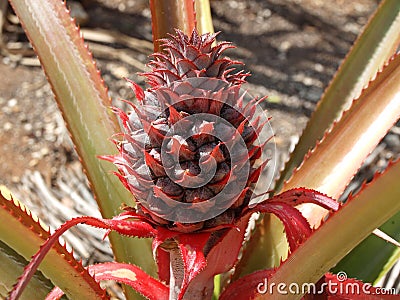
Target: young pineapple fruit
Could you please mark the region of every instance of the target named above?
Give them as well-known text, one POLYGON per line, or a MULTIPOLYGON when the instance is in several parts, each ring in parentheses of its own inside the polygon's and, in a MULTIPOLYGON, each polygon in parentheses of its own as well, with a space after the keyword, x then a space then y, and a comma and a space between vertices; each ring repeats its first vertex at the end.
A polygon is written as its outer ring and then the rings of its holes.
POLYGON ((258 102, 255 98, 246 101, 247 94, 240 89, 248 74, 242 71, 234 73, 233 65, 240 63, 221 56, 224 51, 232 46, 227 41, 214 46, 216 34, 199 35, 195 30, 190 37, 177 30, 175 35, 163 40, 163 52, 153 54, 153 58, 149 65, 152 71, 144 74, 151 88, 145 91, 131 81, 132 87, 140 104, 136 107, 132 103, 133 111, 129 116, 118 110, 125 129, 123 142, 116 142, 120 153, 109 158, 118 166, 120 179, 133 194, 137 201, 136 211, 153 222, 169 229, 184 232, 207 230, 234 223, 253 196, 253 189, 266 162, 259 163, 264 144, 259 143, 260 133, 266 122, 256 111, 258 102))

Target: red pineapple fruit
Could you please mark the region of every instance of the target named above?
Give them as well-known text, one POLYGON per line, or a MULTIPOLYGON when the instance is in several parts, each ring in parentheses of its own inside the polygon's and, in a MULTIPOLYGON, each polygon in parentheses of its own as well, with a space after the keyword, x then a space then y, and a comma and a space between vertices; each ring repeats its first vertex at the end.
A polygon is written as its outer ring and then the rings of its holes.
POLYGON ((176 35, 163 40, 163 52, 153 54, 153 59, 149 64, 152 71, 144 74, 152 88, 144 92, 139 86, 131 82, 139 104, 129 116, 117 109, 125 127, 124 140, 116 143, 119 149, 119 155, 108 157, 119 169, 119 178, 138 200, 136 211, 152 220, 156 224, 181 232, 191 232, 205 230, 235 223, 253 196, 253 189, 262 169, 267 162, 259 163, 263 148, 259 141, 260 133, 265 123, 260 115, 256 113, 257 99, 253 98, 245 104, 246 93, 241 90, 241 86, 248 74, 242 71, 234 73, 233 65, 241 64, 221 56, 226 49, 234 47, 229 43, 223 42, 213 47, 216 34, 199 35, 195 30, 189 38, 177 29, 176 35))

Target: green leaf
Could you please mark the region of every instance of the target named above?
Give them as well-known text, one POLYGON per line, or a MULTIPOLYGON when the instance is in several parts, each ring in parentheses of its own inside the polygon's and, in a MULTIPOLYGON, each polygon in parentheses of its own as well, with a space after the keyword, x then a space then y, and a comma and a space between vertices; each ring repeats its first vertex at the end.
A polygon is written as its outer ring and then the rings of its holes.
MULTIPOLYGON (((400 211, 400 186, 397 181, 400 176, 400 160, 396 163, 392 164, 385 172, 373 180, 373 182, 364 187, 362 191, 349 201, 312 234, 310 238, 291 254, 289 258, 277 269, 275 273, 268 282, 269 285, 276 284, 286 284, 287 287, 296 282, 300 288, 304 284, 317 282, 327 271, 335 265, 351 250, 363 240, 376 228, 380 226, 400 211)), ((272 295, 258 295, 258 299, 297 299, 300 295, 282 295, 275 293, 272 295)))
MULTIPOLYGON (((400 256, 400 249, 393 245, 374 235, 371 235, 355 248, 332 269, 333 274, 343 270, 350 277, 356 278, 366 282, 375 283, 388 271, 400 256)), ((380 230, 397 240, 400 240, 400 212, 399 212, 381 226, 380 230)))
MULTIPOLYGON (((295 168, 299 166, 310 149, 316 145, 317 141, 321 139, 326 130, 330 127, 333 121, 339 117, 352 100, 352 99, 384 63, 397 47, 400 40, 400 36, 398 31, 400 20, 400 2, 396 0, 387 0, 381 2, 380 6, 359 37, 339 69, 336 75, 326 90, 301 137, 295 149, 275 185, 275 191, 279 192, 282 188, 285 181, 291 177, 295 168)), ((270 253, 277 257, 285 257, 288 250, 284 243, 280 243, 278 248, 263 240, 272 233, 280 232, 283 236, 283 226, 275 217, 267 220, 262 220, 255 230, 255 238, 250 238, 249 247, 270 253)), ((245 254, 242 261, 244 273, 248 273, 253 270, 265 267, 274 267, 276 263, 265 265, 259 262, 260 257, 245 254)), ((324 164, 330 161, 329 157, 325 156, 326 161, 321 161, 316 164, 309 164, 308 172, 312 176, 319 177, 319 168, 324 168, 324 164)), ((316 184, 301 180, 301 175, 299 173, 295 174, 300 180, 294 184, 311 188, 316 188, 316 184)), ((327 211, 317 209, 316 219, 315 223, 319 223, 321 218, 327 211)), ((339 149, 349 141, 342 137, 338 136, 339 149)), ((315 207, 309 210, 309 215, 314 213, 315 207)), ((312 156, 320 151, 313 150, 312 156)), ((354 172, 359 168, 354 164, 354 172)), ((341 175, 339 168, 336 175, 341 175)), ((361 161, 366 157, 360 157, 361 161)), ((334 187, 333 181, 330 186, 334 187)), ((341 188, 336 190, 340 193, 341 188)), ((286 186, 285 190, 291 188, 286 186)), ((336 150, 332 148, 333 153, 336 150)))
POLYGON ((212 300, 217 300, 218 299, 221 292, 221 274, 217 274, 219 275, 214 276, 214 288, 212 300))
MULTIPOLYGON (((301 166, 284 185, 283 191, 298 187, 304 187, 317 190, 337 199, 369 153, 370 153, 387 131, 398 119, 400 115, 400 80, 400 55, 396 55, 384 69, 376 77, 363 92, 359 99, 354 101, 349 111, 345 112, 339 122, 335 124, 329 132, 304 161, 301 166)), ((273 246, 261 240, 273 232, 283 234, 283 225, 276 219, 271 218, 271 220, 261 222, 257 227, 255 236, 249 241, 249 247, 255 248, 259 252, 273 253, 277 257, 285 257, 289 249, 282 243, 273 246), (256 232, 261 230, 262 234, 256 232)), ((318 226, 327 211, 313 204, 305 204, 300 207, 312 226, 318 226)), ((255 266, 262 268, 269 268, 275 265, 263 265, 258 256, 246 255, 242 257, 245 273, 253 271, 255 266)))
MULTIPOLYGON (((76 148, 84 167, 103 217, 110 218, 119 213, 121 204, 134 205, 133 197, 112 173, 116 168, 110 163, 99 160, 96 156, 116 153, 116 148, 110 140, 111 136, 121 131, 117 119, 109 108, 111 104, 107 91, 92 58, 66 8, 62 1, 40 0, 9 0, 12 5, 41 61, 44 70, 51 85, 57 101, 76 148)), ((134 263, 150 274, 156 274, 156 267, 150 251, 151 247, 150 241, 122 237, 112 233, 110 239, 116 259, 120 262, 134 263)))
POLYGON ((325 132, 331 125, 334 121, 338 119, 344 110, 348 109, 353 99, 358 96, 362 89, 396 50, 399 44, 400 40, 399 28, 400 24, 400 1, 396 0, 386 0, 382 2, 374 15, 366 26, 363 32, 356 41, 320 100, 290 158, 280 176, 275 188, 277 192, 281 189, 285 180, 289 179, 294 169, 299 166, 307 152, 315 146, 316 142, 322 138, 325 132))
MULTIPOLYGON (((283 191, 298 187, 305 187, 317 190, 337 200, 365 159, 387 132, 399 118, 400 114, 400 73, 400 55, 395 55, 363 92, 359 98, 353 102, 350 109, 343 114, 341 118, 324 137, 320 143, 313 149, 303 162, 300 168, 295 171, 292 176, 283 186, 283 191)), ((318 215, 317 210, 309 209, 311 215, 307 215, 309 206, 304 205, 306 217, 312 225, 317 226, 326 211, 318 215)))
MULTIPOLYGON (((0 241, 0 270, 7 270, 7 272, 0 272, 0 298, 4 299, 12 288, 13 284, 17 281, 18 277, 22 274, 24 266, 27 264, 27 261, 4 243, 0 241)), ((44 299, 51 290, 53 286, 50 281, 43 276, 41 272, 38 271, 31 280, 27 287, 25 291, 21 296, 20 300, 39 300, 44 299)))
MULTIPOLYGON (((38 251, 49 235, 48 230, 37 218, 32 216, 30 212, 22 204, 15 200, 7 200, 0 192, 0 240, 16 252, 27 260, 38 251)), ((83 266, 74 259, 72 254, 67 251, 64 247, 57 243, 49 252, 39 268, 45 276, 51 279, 54 285, 58 286, 65 291, 68 296, 74 299, 102 299, 105 293, 96 282, 83 267, 83 266)), ((9 273, 7 269, 1 268, 1 273, 9 273)), ((2 274, 1 277, 6 276, 2 274)))

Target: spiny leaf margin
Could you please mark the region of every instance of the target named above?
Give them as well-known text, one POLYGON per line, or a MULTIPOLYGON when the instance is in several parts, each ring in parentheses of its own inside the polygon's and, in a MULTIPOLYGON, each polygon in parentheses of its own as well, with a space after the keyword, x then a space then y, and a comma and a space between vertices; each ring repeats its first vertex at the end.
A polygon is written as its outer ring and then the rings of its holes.
POLYGON ((348 109, 352 101, 368 83, 375 74, 395 52, 400 42, 400 36, 398 33, 398 27, 400 23, 400 3, 396 0, 386 0, 381 2, 375 13, 370 19, 368 23, 351 48, 329 85, 326 89, 301 136, 299 141, 281 173, 279 178, 276 183, 276 192, 280 190, 285 180, 288 180, 293 170, 300 165, 308 151, 323 137, 324 131, 328 130, 332 123, 339 118, 343 111, 348 109))
MULTIPOLYGON (((16 200, 8 200, 0 193, 0 230, 0 239, 18 253, 28 260, 40 247, 50 235, 49 231, 44 229, 41 221, 30 212, 26 207, 16 200)), ((106 299, 105 292, 85 269, 82 264, 74 259, 73 254, 68 251, 66 247, 57 242, 46 257, 40 269, 44 275, 50 278, 54 284, 59 286, 68 291, 68 296, 74 298, 84 297, 87 299, 106 299)))
MULTIPOLYGON (((400 203, 398 200, 400 196, 400 187, 398 184, 398 179, 400 175, 400 159, 395 162, 392 162, 384 172, 376 176, 373 181, 365 185, 362 191, 344 205, 336 212, 331 215, 301 246, 295 250, 283 264, 279 267, 271 278, 270 283, 284 283, 288 286, 292 283, 298 283, 300 287, 303 283, 316 282, 350 251, 371 233, 374 229, 378 227, 400 210, 400 203), (345 230, 340 230, 343 224, 347 224, 345 230)), ((271 299, 266 295, 258 295, 256 296, 265 299, 271 299)), ((274 299, 280 299, 278 295, 273 295, 274 299)))
MULTIPOLYGON (((340 196, 365 159, 387 132, 399 118, 400 114, 400 70, 400 52, 389 60, 382 70, 377 73, 375 77, 363 90, 360 96, 354 100, 349 110, 345 111, 340 118, 325 134, 323 138, 305 158, 300 166, 284 184, 283 191, 299 186, 303 186, 320 191, 336 199, 340 196), (315 172, 315 166, 318 166, 318 172, 315 172)), ((317 226, 327 212, 312 208, 308 214, 306 210, 302 211, 313 226, 317 226)))

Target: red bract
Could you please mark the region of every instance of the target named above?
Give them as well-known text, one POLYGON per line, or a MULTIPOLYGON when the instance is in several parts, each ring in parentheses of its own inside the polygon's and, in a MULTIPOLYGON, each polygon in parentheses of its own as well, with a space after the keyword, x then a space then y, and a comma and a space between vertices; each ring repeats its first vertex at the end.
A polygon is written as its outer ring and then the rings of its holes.
MULTIPOLYGON (((168 299, 168 287, 150 276, 139 268, 135 266, 127 264, 112 262, 107 263, 103 263, 89 266, 88 269, 89 273, 94 277, 96 281, 107 280, 112 280, 132 286, 135 290, 139 292, 144 296, 150 299, 155 299, 159 300, 168 299)), ((56 299, 60 299, 64 293, 60 288, 56 287, 47 295, 46 300, 56 299)))

